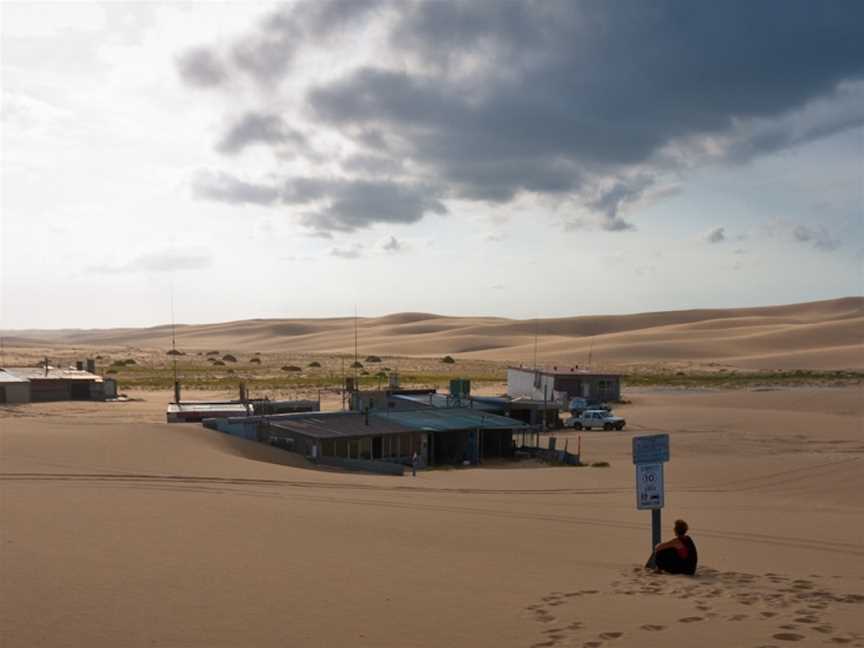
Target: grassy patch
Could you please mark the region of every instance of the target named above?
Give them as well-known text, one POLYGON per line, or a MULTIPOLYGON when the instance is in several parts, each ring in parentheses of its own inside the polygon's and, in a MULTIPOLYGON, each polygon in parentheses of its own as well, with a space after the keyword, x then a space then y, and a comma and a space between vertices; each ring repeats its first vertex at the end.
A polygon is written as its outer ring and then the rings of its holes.
POLYGON ((714 372, 695 372, 674 371, 651 373, 628 373, 622 382, 626 387, 659 386, 717 388, 750 388, 764 386, 844 385, 864 383, 864 372, 856 371, 825 371, 807 370, 743 372, 731 370, 714 372))

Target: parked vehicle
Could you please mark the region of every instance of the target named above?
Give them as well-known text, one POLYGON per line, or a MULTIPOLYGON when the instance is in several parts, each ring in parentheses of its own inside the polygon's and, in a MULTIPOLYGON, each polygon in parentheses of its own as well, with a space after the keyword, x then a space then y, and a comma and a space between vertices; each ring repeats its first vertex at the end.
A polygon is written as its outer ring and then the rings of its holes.
POLYGON ((612 415, 607 409, 590 409, 583 412, 577 416, 573 416, 564 422, 565 427, 570 427, 579 430, 584 429, 589 430, 595 428, 601 428, 605 430, 621 430, 625 427, 626 423, 624 418, 612 415))

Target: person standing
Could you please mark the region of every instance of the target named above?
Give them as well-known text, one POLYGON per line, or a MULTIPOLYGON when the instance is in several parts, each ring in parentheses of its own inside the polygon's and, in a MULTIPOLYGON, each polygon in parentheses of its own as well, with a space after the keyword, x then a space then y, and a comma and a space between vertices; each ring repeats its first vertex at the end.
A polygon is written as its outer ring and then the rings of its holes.
POLYGON ((412 466, 412 477, 416 477, 417 468, 419 461, 419 454, 415 451, 412 456, 411 464, 412 466))

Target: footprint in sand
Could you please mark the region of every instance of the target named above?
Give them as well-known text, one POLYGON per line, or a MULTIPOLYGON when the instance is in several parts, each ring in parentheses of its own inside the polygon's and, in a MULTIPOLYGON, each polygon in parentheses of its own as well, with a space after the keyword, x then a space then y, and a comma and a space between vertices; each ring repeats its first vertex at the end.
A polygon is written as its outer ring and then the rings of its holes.
POLYGON ((702 621, 704 619, 701 617, 696 616, 692 616, 690 617, 686 617, 679 619, 680 624, 681 623, 690 623, 702 621))
POLYGON ((639 627, 643 630, 650 631, 661 631, 666 629, 666 626, 650 624, 646 624, 639 627))
POLYGON ((610 640, 620 638, 624 634, 621 632, 605 632, 598 635, 601 639, 610 640))
POLYGON ((584 648, 597 648, 601 646, 602 646, 602 642, 598 641, 588 641, 590 642, 585 642, 583 645, 584 648))
POLYGON ((853 640, 849 638, 843 637, 831 637, 830 640, 832 643, 839 644, 847 644, 852 642, 853 640))
POLYGON ((737 614, 727 618, 729 619, 726 620, 735 622, 744 620, 748 618, 748 615, 744 614, 737 614))
POLYGON ((773 638, 776 639, 786 641, 791 641, 795 642, 803 640, 805 637, 799 634, 790 632, 783 633, 778 633, 773 635, 773 638))
POLYGON ((768 611, 764 611, 766 612, 761 612, 760 615, 763 618, 768 619, 777 616, 777 613, 768 611))

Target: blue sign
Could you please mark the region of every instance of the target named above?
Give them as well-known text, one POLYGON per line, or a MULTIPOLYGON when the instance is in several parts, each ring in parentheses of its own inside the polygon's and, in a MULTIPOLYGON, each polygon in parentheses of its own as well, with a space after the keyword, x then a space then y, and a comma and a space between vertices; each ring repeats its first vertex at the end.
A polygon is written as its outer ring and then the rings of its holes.
POLYGON ((633 463, 638 464, 659 463, 668 462, 670 455, 668 434, 657 434, 659 435, 638 436, 632 438, 633 458, 633 463))

